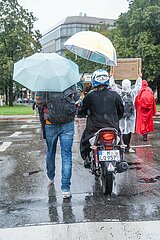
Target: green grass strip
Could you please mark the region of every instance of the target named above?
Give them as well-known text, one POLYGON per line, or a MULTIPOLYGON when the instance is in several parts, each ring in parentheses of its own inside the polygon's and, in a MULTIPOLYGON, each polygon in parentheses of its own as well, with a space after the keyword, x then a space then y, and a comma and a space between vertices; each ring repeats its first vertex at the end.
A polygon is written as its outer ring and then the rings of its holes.
POLYGON ((32 105, 25 105, 22 104, 18 105, 13 105, 13 107, 11 106, 3 105, 5 106, 0 106, 0 115, 28 115, 32 114, 30 115, 34 114, 34 111, 32 109, 32 105))

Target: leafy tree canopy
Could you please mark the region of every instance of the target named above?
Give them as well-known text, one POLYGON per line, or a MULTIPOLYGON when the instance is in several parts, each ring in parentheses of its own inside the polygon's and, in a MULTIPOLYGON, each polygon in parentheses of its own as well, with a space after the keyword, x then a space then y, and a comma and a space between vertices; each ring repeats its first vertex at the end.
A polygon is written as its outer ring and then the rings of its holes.
POLYGON ((0 89, 9 88, 9 92, 10 102, 12 106, 12 102, 13 84, 12 80, 13 68, 13 63, 36 52, 41 51, 41 45, 39 41, 41 34, 39 30, 33 30, 34 23, 37 19, 33 15, 33 13, 28 12, 28 10, 22 8, 19 4, 17 0, 1 0, 0 3, 0 57, 1 55, 0 62, 0 89))
POLYGON ((33 30, 34 23, 37 19, 33 16, 33 14, 24 9, 19 5, 17 0, 1 0, 0 5, 0 35, 1 49, 2 53, 7 55, 9 57, 13 57, 13 60, 18 60, 31 54, 35 51, 40 51, 41 47, 41 46, 38 40, 41 36, 40 32, 38 30, 34 31, 33 30))
POLYGON ((115 46, 117 53, 118 57, 141 57, 143 65, 143 76, 149 80, 153 81, 159 74, 160 64, 160 4, 160 0, 134 0, 129 2, 129 8, 128 12, 121 14, 116 23, 116 28, 112 30, 111 36, 115 46))

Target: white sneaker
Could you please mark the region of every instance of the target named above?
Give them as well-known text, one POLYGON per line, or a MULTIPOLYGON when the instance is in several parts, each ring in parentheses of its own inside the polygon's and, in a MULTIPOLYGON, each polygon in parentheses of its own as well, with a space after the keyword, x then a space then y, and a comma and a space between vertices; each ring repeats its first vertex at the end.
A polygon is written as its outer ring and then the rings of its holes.
POLYGON ((69 192, 62 192, 63 198, 64 199, 70 198, 71 197, 71 193, 69 192))
POLYGON ((135 150, 131 148, 129 150, 130 153, 135 153, 135 150))

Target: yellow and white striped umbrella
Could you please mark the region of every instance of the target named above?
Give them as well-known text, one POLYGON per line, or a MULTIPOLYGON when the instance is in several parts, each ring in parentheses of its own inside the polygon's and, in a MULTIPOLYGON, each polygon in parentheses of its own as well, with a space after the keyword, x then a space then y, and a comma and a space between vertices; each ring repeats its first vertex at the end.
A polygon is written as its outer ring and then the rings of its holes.
POLYGON ((112 43, 108 38, 101 34, 97 32, 89 31, 82 31, 75 34, 68 39, 64 44, 65 47, 72 52, 88 60, 111 66, 115 66, 117 65, 117 61, 116 52, 114 47, 112 43))

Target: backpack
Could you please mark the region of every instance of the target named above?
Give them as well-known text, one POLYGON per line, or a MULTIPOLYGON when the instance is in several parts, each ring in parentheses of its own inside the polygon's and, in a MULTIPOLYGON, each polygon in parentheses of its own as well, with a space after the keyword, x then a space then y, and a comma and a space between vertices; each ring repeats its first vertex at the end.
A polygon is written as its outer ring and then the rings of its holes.
POLYGON ((49 122, 54 123, 63 124, 74 120, 74 117, 76 113, 76 107, 74 98, 75 90, 76 90, 75 86, 73 86, 69 88, 62 92, 48 92, 47 97, 46 103, 47 109, 47 120, 49 120, 49 122))
POLYGON ((123 117, 130 117, 134 112, 134 106, 132 98, 131 92, 122 92, 122 100, 124 108, 124 113, 123 117))

